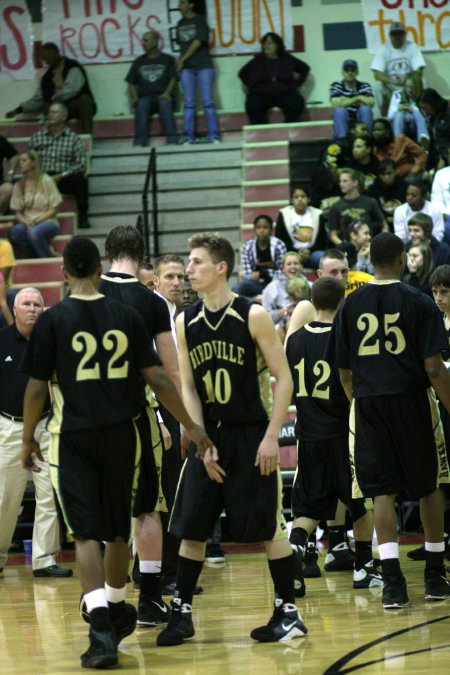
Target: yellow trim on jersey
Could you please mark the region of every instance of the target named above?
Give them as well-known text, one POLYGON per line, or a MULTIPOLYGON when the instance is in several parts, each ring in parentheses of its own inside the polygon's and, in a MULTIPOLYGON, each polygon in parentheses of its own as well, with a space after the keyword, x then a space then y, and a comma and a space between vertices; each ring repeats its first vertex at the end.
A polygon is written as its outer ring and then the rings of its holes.
POLYGON ((59 465, 60 441, 61 437, 59 433, 51 433, 50 437, 48 455, 49 469, 51 481, 59 502, 65 523, 68 529, 70 535, 74 535, 74 530, 69 521, 68 515, 66 511, 64 501, 60 490, 59 479, 59 465))
POLYGON ((52 406, 52 411, 53 413, 49 421, 47 428, 51 434, 57 434, 61 433, 62 415, 64 404, 64 397, 57 380, 55 371, 50 381, 50 385, 52 406))
POLYGON ((309 324, 305 324, 304 327, 307 331, 312 333, 319 334, 329 332, 331 331, 332 325, 319 327, 313 327, 309 324))
POLYGON ((140 283, 138 279, 135 277, 126 278, 118 277, 112 277, 105 275, 107 274, 102 274, 100 279, 111 282, 120 284, 129 283, 140 283))
POLYGON ((427 390, 427 394, 429 403, 437 455, 438 470, 436 487, 442 484, 446 484, 450 483, 450 472, 443 427, 438 406, 438 402, 436 398, 435 391, 431 386, 427 390))
POLYGON ((146 413, 149 421, 152 446, 158 478, 158 497, 155 511, 162 512, 168 512, 166 501, 163 491, 162 484, 162 475, 163 445, 158 422, 155 410, 150 407, 146 407, 146 413))
POLYGON ((355 465, 355 399, 353 399, 350 407, 349 428, 349 449, 350 465, 352 481, 352 499, 364 498, 362 492, 357 480, 355 465))
POLYGON ((92 295, 71 294, 68 298, 83 300, 87 301, 91 301, 103 298, 106 297, 102 294, 100 293, 96 293, 92 295))
POLYGON ((276 541, 283 540, 287 538, 287 530, 286 521, 283 513, 282 498, 283 487, 282 480, 281 471, 278 465, 276 470, 277 474, 277 487, 278 493, 277 500, 276 523, 276 529, 272 541, 276 541))
POLYGON ((142 448, 140 436, 136 421, 139 417, 139 414, 137 417, 132 419, 133 424, 135 433, 135 464, 132 488, 131 513, 133 511, 133 507, 138 487, 140 472, 141 457, 142 453, 142 448))
POLYGON ((395 283, 401 283, 401 281, 397 279, 395 279, 379 280, 374 278, 368 282, 368 284, 377 285, 387 285, 395 283))
POLYGON ((192 319, 189 323, 188 326, 195 324, 199 320, 203 319, 206 324, 211 330, 216 331, 218 330, 227 315, 238 320, 245 323, 245 319, 237 312, 231 306, 236 296, 234 293, 233 296, 226 307, 219 321, 215 326, 211 324, 206 315, 205 309, 205 305, 203 304, 197 316, 192 319))

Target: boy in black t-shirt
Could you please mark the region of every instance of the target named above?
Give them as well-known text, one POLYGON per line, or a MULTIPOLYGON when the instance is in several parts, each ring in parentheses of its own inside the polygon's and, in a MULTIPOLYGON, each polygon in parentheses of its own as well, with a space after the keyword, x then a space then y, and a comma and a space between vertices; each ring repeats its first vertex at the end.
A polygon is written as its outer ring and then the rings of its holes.
POLYGON ((446 409, 450 411, 450 376, 442 360, 441 351, 447 348, 448 340, 439 311, 431 299, 419 291, 400 282, 405 262, 404 246, 400 238, 390 233, 383 233, 374 238, 371 245, 371 258, 376 278, 350 295, 338 311, 333 329, 333 341, 342 384, 352 405, 350 420, 351 454, 356 478, 363 495, 374 498, 374 517, 385 584, 383 591, 383 605, 386 609, 403 607, 409 604, 406 583, 400 568, 395 507, 396 494, 405 492, 419 500, 426 541, 425 599, 442 600, 450 597, 450 588, 443 563, 445 545, 443 538, 443 506, 438 484, 449 481, 449 470, 438 408, 433 387, 446 409))
POLYGON ((25 368, 30 374, 24 400, 24 419, 22 461, 24 468, 39 471, 33 460, 33 454, 42 459, 38 443, 34 439, 34 431, 48 393, 49 379, 53 393, 53 413, 48 425, 51 436, 49 456, 52 482, 57 493, 68 529, 75 539, 77 565, 90 622, 90 647, 81 657, 82 667, 103 668, 117 664, 117 644, 125 637, 133 632, 136 624, 136 609, 125 602, 126 582, 129 558, 128 545, 133 497, 139 477, 140 445, 136 422, 142 407, 140 377, 144 378, 162 401, 183 424, 201 453, 213 445, 204 432, 187 414, 172 382, 161 367, 142 319, 136 311, 101 295, 97 290, 101 272, 99 251, 92 241, 83 237, 75 237, 64 250, 64 273, 72 295, 45 312, 35 326, 25 358, 25 368), (104 568, 99 546, 100 541, 107 541, 104 568))

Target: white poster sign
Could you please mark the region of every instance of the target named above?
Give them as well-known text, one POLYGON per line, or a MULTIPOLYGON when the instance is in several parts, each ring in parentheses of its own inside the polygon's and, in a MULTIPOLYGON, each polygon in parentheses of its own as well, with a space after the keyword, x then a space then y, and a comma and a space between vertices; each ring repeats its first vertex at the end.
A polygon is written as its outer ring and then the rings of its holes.
MULTIPOLYGON (((142 53, 141 38, 146 31, 153 30, 159 33, 162 50, 176 55, 175 26, 181 17, 176 0, 43 0, 43 42, 55 42, 61 49, 62 53, 83 63, 113 63, 132 60, 142 53)), ((212 54, 223 55, 258 52, 260 39, 267 32, 276 32, 282 36, 288 49, 292 48, 293 41, 290 6, 290 0, 207 0, 209 29, 212 54)))
POLYGON ((450 0, 362 0, 363 15, 367 42, 369 51, 374 53, 379 45, 386 43, 389 39, 389 27, 393 21, 399 21, 405 25, 408 39, 418 45, 422 51, 431 51, 450 50, 450 0))
POLYGON ((0 0, 0 73, 8 78, 16 80, 27 79, 34 79, 32 21, 25 0, 0 0))

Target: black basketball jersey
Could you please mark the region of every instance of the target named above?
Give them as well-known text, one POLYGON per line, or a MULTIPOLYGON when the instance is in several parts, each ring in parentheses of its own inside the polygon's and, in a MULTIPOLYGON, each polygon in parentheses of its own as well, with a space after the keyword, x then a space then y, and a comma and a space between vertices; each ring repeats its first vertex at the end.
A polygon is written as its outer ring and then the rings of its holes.
POLYGON ((49 431, 56 433, 102 428, 116 425, 137 415, 142 407, 139 382, 141 368, 160 364, 142 319, 135 310, 102 295, 98 294, 90 297, 73 295, 49 309, 39 318, 30 337, 24 367, 31 376, 39 380, 50 380, 53 393, 53 416, 48 425, 49 431))
POLYGON ((164 332, 171 332, 171 327, 170 314, 166 303, 163 299, 143 286, 138 279, 130 275, 114 272, 110 272, 102 275, 99 290, 103 294, 116 300, 124 304, 134 307, 142 317, 152 340, 155 335, 164 332))
POLYGON ((187 308, 184 315, 186 342, 196 388, 202 403, 204 419, 210 421, 225 421, 241 424, 249 424, 267 420, 271 412, 272 396, 269 370, 260 351, 251 336, 248 325, 249 312, 252 302, 245 298, 234 296, 228 305, 217 312, 208 311, 202 301, 187 308))
POLYGON ((314 321, 291 334, 286 344, 286 353, 294 384, 294 398, 297 411, 296 434, 300 439, 310 441, 323 440, 348 435, 349 403, 340 382, 338 370, 334 364, 326 360, 327 345, 331 334, 331 324, 314 321))
POLYGON ((338 310, 332 333, 335 333, 336 363, 339 368, 351 369, 353 376, 353 392, 356 397, 395 395, 427 389, 430 385, 424 366, 424 359, 445 349, 448 343, 443 320, 433 300, 418 290, 402 282, 373 280, 349 296, 338 310))

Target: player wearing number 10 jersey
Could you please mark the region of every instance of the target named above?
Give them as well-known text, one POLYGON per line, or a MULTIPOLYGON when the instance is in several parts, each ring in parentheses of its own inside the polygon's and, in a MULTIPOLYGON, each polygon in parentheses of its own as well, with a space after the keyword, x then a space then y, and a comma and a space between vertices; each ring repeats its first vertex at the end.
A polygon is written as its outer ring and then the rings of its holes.
POLYGON ((251 637, 259 641, 289 640, 306 634, 306 629, 295 607, 294 588, 294 557, 286 535, 286 527, 282 513, 278 437, 292 394, 292 384, 287 362, 270 316, 259 306, 250 303, 231 292, 227 283, 234 265, 234 251, 230 242, 217 234, 203 233, 189 239, 191 251, 187 273, 194 289, 204 294, 204 299, 176 319, 183 397, 193 419, 204 422, 215 448, 199 458, 191 447, 180 478, 169 530, 181 539, 175 595, 172 605, 172 616, 166 629, 158 636, 157 644, 161 646, 176 645, 193 636, 192 609, 193 592, 205 555, 205 542, 222 509, 226 510, 233 540, 243 542, 264 541, 277 597, 274 615, 268 625, 252 630, 251 637), (269 370, 275 378, 276 385, 271 414, 267 406, 270 389, 269 370))
POLYGON ((440 600, 450 596, 443 563, 444 546, 443 533, 443 505, 438 485, 449 480, 449 471, 436 399, 431 384, 446 408, 450 410, 450 376, 442 360, 441 353, 447 346, 447 339, 442 319, 433 301, 422 293, 400 282, 404 268, 405 256, 402 240, 390 233, 383 233, 373 239, 370 254, 376 278, 349 296, 339 310, 334 324, 336 357, 342 383, 349 399, 354 397, 350 423, 356 477, 364 495, 374 497, 374 519, 385 581, 383 592, 383 606, 388 609, 402 607, 409 603, 405 580, 400 571, 397 537, 397 523, 394 505, 397 493, 405 493, 419 499, 425 534, 426 563, 425 578, 425 599, 440 600))

